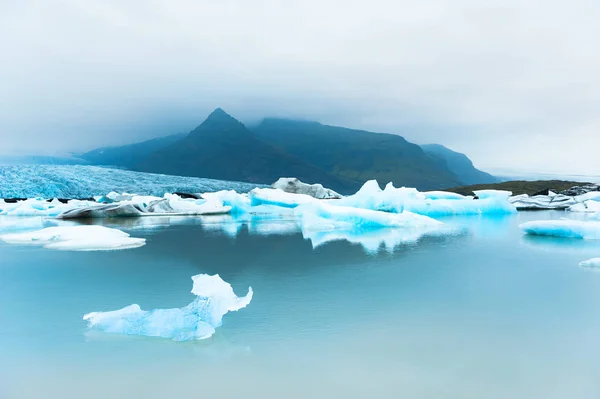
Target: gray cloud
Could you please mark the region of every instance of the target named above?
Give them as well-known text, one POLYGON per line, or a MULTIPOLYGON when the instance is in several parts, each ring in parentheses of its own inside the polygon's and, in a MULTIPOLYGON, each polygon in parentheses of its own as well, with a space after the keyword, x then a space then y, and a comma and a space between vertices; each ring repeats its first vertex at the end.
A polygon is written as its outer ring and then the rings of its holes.
POLYGON ((325 123, 397 133, 417 143, 438 142, 469 154, 479 166, 507 166, 552 172, 600 174, 596 154, 600 145, 600 76, 600 56, 594 43, 600 35, 600 4, 594 1, 516 0, 491 1, 459 0, 292 1, 242 0, 200 1, 133 1, 100 0, 28 1, 6 0, 0 4, 0 152, 54 153, 128 142, 192 129, 217 105, 245 121, 254 121, 263 116, 285 116, 315 119, 325 123))

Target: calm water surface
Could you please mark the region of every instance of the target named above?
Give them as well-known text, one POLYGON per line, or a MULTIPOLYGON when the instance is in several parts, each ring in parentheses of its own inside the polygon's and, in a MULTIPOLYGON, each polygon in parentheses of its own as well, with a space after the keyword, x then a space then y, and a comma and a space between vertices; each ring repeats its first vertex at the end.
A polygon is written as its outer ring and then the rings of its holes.
POLYGON ((562 212, 530 212, 504 217, 447 219, 447 223, 460 229, 452 235, 431 236, 397 247, 392 251, 367 252, 359 245, 341 241, 327 243, 315 249, 290 222, 255 222, 241 226, 222 219, 121 220, 116 226, 148 241, 146 247, 118 252, 60 252, 35 247, 0 244, 0 398, 327 398, 600 398, 600 274, 577 267, 578 262, 600 255, 600 242, 524 237, 517 227, 523 221, 564 217, 562 212), (182 307, 193 300, 191 275, 217 272, 242 296, 251 285, 256 293, 248 308, 228 314, 211 340, 179 343, 157 338, 132 337, 89 332, 81 316, 92 311, 114 310, 136 302, 144 309, 182 307))

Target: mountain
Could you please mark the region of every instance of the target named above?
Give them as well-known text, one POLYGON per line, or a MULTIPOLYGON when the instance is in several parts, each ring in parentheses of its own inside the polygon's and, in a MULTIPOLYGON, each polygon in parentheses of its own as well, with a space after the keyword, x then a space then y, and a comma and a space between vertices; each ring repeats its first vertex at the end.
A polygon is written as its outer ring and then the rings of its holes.
POLYGON ((139 163, 151 154, 156 151, 166 147, 184 138, 188 133, 167 136, 128 145, 120 146, 99 148, 83 154, 79 156, 93 165, 107 165, 124 167, 129 169, 133 168, 139 163))
POLYGON ((424 190, 452 187, 464 184, 448 168, 445 162, 424 152, 418 145, 406 141, 403 137, 392 134, 375 133, 320 124, 321 123, 268 118, 264 120, 252 130, 262 140, 296 156, 301 159, 339 177, 361 183, 370 179, 376 179, 382 184, 392 181, 396 186, 409 186, 424 190))
POLYGON ((499 179, 487 173, 475 168, 471 160, 464 154, 452 150, 440 144, 427 144, 420 147, 429 155, 436 157, 445 162, 449 170, 453 172, 463 185, 484 184, 499 183, 499 179))
POLYGON ((308 183, 318 183, 345 192, 353 191, 358 185, 354 182, 327 172, 283 150, 274 147, 260 140, 241 123, 219 108, 210 114, 204 122, 183 138, 151 153, 135 164, 133 169, 138 171, 207 178, 258 183, 272 183, 280 177, 296 177, 308 183))

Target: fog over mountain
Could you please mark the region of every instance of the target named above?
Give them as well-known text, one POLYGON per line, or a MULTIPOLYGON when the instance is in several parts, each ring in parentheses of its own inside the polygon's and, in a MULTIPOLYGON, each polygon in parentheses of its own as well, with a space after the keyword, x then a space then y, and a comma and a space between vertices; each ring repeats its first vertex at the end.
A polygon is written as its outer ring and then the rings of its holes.
POLYGON ((478 167, 507 167, 546 173, 600 174, 600 165, 596 160, 600 126, 600 58, 595 41, 600 35, 600 4, 593 1, 542 1, 408 0, 340 1, 293 0, 285 2, 228 0, 216 2, 184 0, 131 1, 101 0, 27 1, 8 0, 0 3, 0 139, 0 155, 51 155, 124 144, 192 130, 216 107, 222 107, 249 126, 267 117, 315 120, 325 124, 398 134, 417 144, 439 143, 469 156, 478 167))

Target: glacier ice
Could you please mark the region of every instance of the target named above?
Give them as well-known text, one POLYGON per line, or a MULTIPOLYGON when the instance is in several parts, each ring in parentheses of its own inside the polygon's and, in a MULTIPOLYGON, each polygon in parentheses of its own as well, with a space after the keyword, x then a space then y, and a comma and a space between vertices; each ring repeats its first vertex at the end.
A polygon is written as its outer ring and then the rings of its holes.
POLYGON ((309 184, 301 182, 298 178, 281 178, 270 186, 275 189, 279 189, 285 192, 297 194, 304 194, 319 199, 337 199, 342 198, 342 195, 330 189, 325 188, 320 184, 309 184))
POLYGON ((476 196, 480 199, 487 199, 489 198, 504 199, 506 200, 513 195, 511 191, 499 190, 488 189, 484 190, 477 190, 473 191, 476 196))
POLYGON ((43 228, 43 221, 41 217, 4 217, 0 216, 0 232, 4 233, 9 232, 19 231, 26 230, 38 230, 43 228))
POLYGON ((524 223, 519 226, 522 231, 527 234, 534 235, 562 237, 588 239, 600 239, 600 222, 594 221, 585 221, 566 219, 562 219, 560 220, 548 220, 532 221, 524 223))
POLYGON ((571 212, 594 213, 600 213, 600 203, 599 201, 591 200, 586 200, 586 201, 574 204, 567 209, 571 212))
POLYGON ((162 196, 166 193, 184 192, 191 193, 212 192, 222 190, 235 190, 239 192, 247 192, 256 187, 267 187, 263 185, 207 179, 136 172, 126 170, 84 165, 17 165, 13 166, 0 166, 0 198, 88 198, 96 196, 103 196, 110 191, 121 192, 133 192, 144 195, 162 196))
POLYGON ((396 188, 389 182, 383 191, 374 179, 365 183, 357 193, 339 200, 332 200, 331 204, 398 213, 406 210, 415 213, 432 217, 436 217, 456 215, 504 214, 516 212, 516 208, 508 202, 509 192, 493 190, 486 190, 477 193, 485 197, 477 200, 470 197, 461 198, 440 192, 432 192, 431 198, 427 198, 427 193, 422 193, 413 188, 396 188))
POLYGON ((192 277, 193 283, 192 293, 198 297, 185 307, 169 309, 156 309, 148 311, 142 310, 139 305, 133 304, 119 310, 104 312, 92 312, 83 316, 84 320, 88 322, 88 327, 108 333, 168 338, 176 341, 199 340, 209 338, 215 333, 215 329, 222 325, 222 319, 225 314, 232 311, 237 311, 247 306, 252 301, 253 291, 250 286, 245 297, 236 296, 230 284, 221 279, 219 275, 198 274, 192 277))
POLYGON ((555 195, 543 195, 531 196, 524 194, 510 197, 509 202, 519 210, 549 209, 567 209, 578 202, 572 197, 552 193, 555 195))
POLYGON ((26 244, 41 245, 48 249, 80 251, 120 250, 134 248, 145 245, 145 239, 139 238, 133 238, 128 234, 120 230, 102 226, 90 225, 79 225, 75 226, 68 226, 48 227, 37 231, 16 233, 0 235, 0 240, 12 244, 26 244))
POLYGON ((257 188, 250 191, 248 195, 252 206, 263 205, 273 205, 281 207, 293 208, 303 204, 316 203, 314 202, 320 201, 306 194, 300 194, 288 193, 278 189, 261 188, 257 188))
POLYGON ((587 268, 600 268, 600 258, 593 258, 588 260, 580 262, 579 265, 580 267, 587 268))
POLYGON ((425 195, 425 198, 435 200, 443 199, 452 200, 473 199, 473 197, 467 197, 457 193, 441 191, 427 191, 422 193, 425 195))

